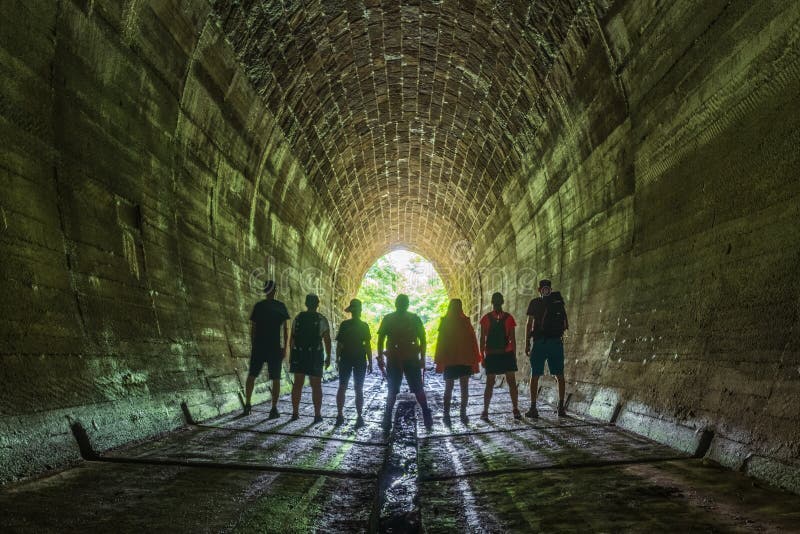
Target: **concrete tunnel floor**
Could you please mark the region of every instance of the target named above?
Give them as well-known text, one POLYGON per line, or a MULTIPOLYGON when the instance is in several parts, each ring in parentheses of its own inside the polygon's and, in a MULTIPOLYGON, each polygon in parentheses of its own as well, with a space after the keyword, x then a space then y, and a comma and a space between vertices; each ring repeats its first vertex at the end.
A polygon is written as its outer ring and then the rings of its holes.
POLYGON ((507 388, 496 389, 489 424, 481 421, 483 383, 471 380, 468 425, 458 420, 458 387, 451 428, 442 423, 443 378, 428 371, 425 384, 434 414, 434 427, 427 431, 411 394, 401 393, 391 434, 386 436, 379 425, 387 391, 378 373, 369 375, 365 384, 365 427, 354 429, 355 409, 352 389, 348 390, 345 425, 335 427, 337 381, 324 383, 323 423, 314 426, 310 392, 306 385, 299 421, 290 422, 291 405, 287 395, 280 399, 278 420, 267 420, 268 405, 256 405, 250 415, 230 414, 102 454, 99 459, 0 489, 0 532, 380 532, 685 531, 739 532, 764 531, 800 531, 800 498, 622 430, 602 421, 576 416, 557 418, 552 408, 540 404, 541 419, 514 421, 507 388))

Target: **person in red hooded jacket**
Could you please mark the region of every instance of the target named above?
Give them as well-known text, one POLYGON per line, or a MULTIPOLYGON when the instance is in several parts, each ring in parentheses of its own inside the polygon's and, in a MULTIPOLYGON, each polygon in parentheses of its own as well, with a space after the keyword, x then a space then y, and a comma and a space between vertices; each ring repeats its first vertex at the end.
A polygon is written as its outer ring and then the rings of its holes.
POLYGON ((468 399, 469 376, 478 372, 481 356, 478 346, 475 331, 467 316, 463 312, 463 307, 461 299, 451 299, 447 313, 440 321, 437 345, 435 354, 436 372, 444 372, 445 383, 443 420, 445 424, 450 425, 450 408, 455 379, 459 379, 461 392, 460 407, 460 416, 463 423, 468 423, 466 410, 468 399))

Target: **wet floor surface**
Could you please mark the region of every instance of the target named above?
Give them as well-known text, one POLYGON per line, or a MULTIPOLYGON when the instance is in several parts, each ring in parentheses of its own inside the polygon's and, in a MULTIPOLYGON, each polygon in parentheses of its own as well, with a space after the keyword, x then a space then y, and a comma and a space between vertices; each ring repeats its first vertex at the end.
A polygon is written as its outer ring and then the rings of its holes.
POLYGON ((442 420, 443 381, 439 375, 428 374, 425 385, 434 414, 434 427, 426 429, 412 396, 400 394, 392 431, 387 435, 380 426, 386 391, 378 375, 368 377, 365 387, 365 426, 355 429, 354 395, 348 391, 344 425, 335 426, 335 382, 324 385, 323 422, 314 425, 309 390, 304 391, 300 420, 290 421, 289 398, 280 399, 280 419, 268 420, 268 406, 256 406, 248 417, 231 414, 140 443, 101 454, 99 459, 53 474, 0 489, 0 532, 455 532, 580 532, 656 531, 739 532, 800 531, 800 497, 772 489, 741 475, 708 464, 600 421, 579 417, 557 418, 550 407, 541 406, 539 420, 513 420, 507 388, 496 389, 488 423, 480 419, 483 385, 473 380, 466 424, 458 419, 458 387, 449 427, 442 420))

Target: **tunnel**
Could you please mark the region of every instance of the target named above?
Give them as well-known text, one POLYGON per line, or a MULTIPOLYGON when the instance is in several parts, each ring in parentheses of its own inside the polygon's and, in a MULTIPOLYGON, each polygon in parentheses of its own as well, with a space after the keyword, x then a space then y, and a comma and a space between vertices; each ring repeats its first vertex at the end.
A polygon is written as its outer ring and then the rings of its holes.
MULTIPOLYGON (((3 311, 0 322, 0 530, 7 532, 295 532, 800 531, 800 31, 800 2, 775 0, 0 0, 0 260, 3 311), (527 409, 531 368, 524 346, 526 310, 544 278, 563 294, 569 316, 564 350, 567 418, 556 417, 557 383, 546 376, 539 383, 540 420, 511 418, 508 384, 498 379, 490 424, 471 412, 469 424, 442 425, 442 378, 429 363, 423 377, 435 423, 427 429, 412 395, 401 391, 390 434, 379 427, 387 387, 377 370, 365 382, 366 427, 333 426, 336 366, 323 374, 323 424, 312 425, 307 387, 300 421, 267 420, 272 385, 263 375, 256 380, 252 414, 241 417, 251 349, 249 315, 269 279, 293 318, 313 292, 335 332, 370 265, 394 249, 411 251, 430 261, 475 327, 498 291, 515 320, 521 408, 527 409)), ((470 378, 470 403, 482 403, 486 372, 470 378)), ((292 385, 288 372, 279 392, 284 407, 292 385)))

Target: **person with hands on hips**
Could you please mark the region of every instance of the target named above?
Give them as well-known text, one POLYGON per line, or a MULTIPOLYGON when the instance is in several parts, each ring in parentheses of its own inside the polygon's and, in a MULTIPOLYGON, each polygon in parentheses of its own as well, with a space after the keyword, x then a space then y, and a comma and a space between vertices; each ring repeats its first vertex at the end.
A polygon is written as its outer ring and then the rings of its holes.
POLYGON ((411 391, 416 397, 422 409, 424 424, 429 429, 433 423, 422 381, 422 370, 425 366, 426 336, 423 324, 419 316, 408 311, 409 299, 407 295, 399 294, 395 300, 396 311, 383 316, 378 332, 378 366, 387 377, 388 387, 387 403, 382 426, 387 431, 391 428, 393 409, 404 375, 411 391), (384 362, 384 346, 386 346, 386 359, 384 362))

